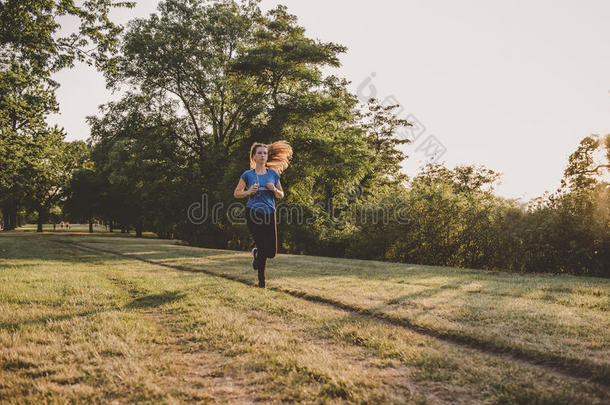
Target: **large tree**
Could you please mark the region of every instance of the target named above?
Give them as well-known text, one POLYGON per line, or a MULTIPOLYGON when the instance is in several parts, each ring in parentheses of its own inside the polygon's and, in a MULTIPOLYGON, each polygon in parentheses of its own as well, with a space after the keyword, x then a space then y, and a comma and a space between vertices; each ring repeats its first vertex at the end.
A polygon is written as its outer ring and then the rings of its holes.
MULTIPOLYGON (((323 77, 321 67, 325 65, 339 66, 338 55, 346 49, 331 43, 323 43, 307 38, 302 27, 296 25, 296 19, 281 6, 263 15, 254 2, 167 0, 159 4, 159 14, 131 22, 123 40, 121 56, 116 74, 107 74, 111 86, 129 85, 133 94, 111 108, 116 112, 120 105, 126 114, 133 104, 145 99, 149 107, 139 109, 148 117, 146 126, 165 127, 164 136, 170 138, 190 174, 182 179, 190 186, 197 186, 200 200, 202 191, 214 202, 230 202, 235 181, 248 164, 247 151, 253 140, 269 142, 282 138, 287 139, 297 148, 318 144, 321 151, 333 159, 326 162, 347 161, 345 176, 349 167, 353 166, 352 152, 365 146, 353 129, 345 130, 353 121, 353 108, 357 99, 346 91, 347 82, 333 77, 323 77)), ((107 145, 119 140, 108 125, 109 130, 97 131, 93 142, 107 145)), ((324 180, 335 180, 339 165, 325 169, 324 180)), ((315 161, 308 166, 321 166, 324 162, 320 156, 312 155, 315 161)), ((227 242, 217 235, 209 238, 222 246, 227 242)), ((230 224, 217 224, 226 237, 230 224)), ((298 171, 300 159, 296 157, 292 172, 298 171)), ((104 117, 91 122, 112 122, 104 117)), ((158 157, 170 162, 171 154, 158 157)), ((185 232, 197 232, 185 224, 185 232)), ((300 176, 303 183, 310 180, 300 176)))
POLYGON ((232 1, 208 2, 189 0, 167 0, 159 3, 159 14, 131 22, 123 42, 123 56, 120 60, 118 74, 108 74, 110 84, 118 86, 128 83, 137 91, 151 94, 163 100, 175 100, 174 108, 170 114, 183 120, 184 125, 179 126, 173 134, 206 173, 210 173, 208 187, 213 188, 222 177, 223 169, 232 149, 254 136, 263 141, 272 141, 282 135, 278 130, 269 131, 269 121, 276 115, 306 103, 312 110, 323 108, 324 101, 321 93, 314 95, 316 88, 324 85, 319 69, 323 64, 338 65, 337 53, 345 49, 330 43, 321 43, 305 37, 304 30, 295 24, 295 17, 290 15, 280 6, 263 16, 257 6, 257 2, 239 3, 232 1), (266 128, 255 135, 251 133, 257 128, 266 128))
MULTIPOLYGON (((133 2, 105 0, 88 0, 77 6, 74 0, 5 0, 0 3, 0 205, 9 230, 14 227, 17 210, 26 205, 35 205, 29 196, 38 195, 39 189, 31 190, 23 187, 42 184, 33 182, 23 182, 22 174, 29 171, 36 172, 42 167, 39 163, 45 159, 55 157, 39 155, 50 151, 44 145, 58 144, 57 137, 62 132, 46 126, 45 119, 49 113, 57 111, 55 92, 58 85, 52 78, 52 74, 64 68, 73 66, 76 61, 86 62, 105 71, 112 71, 116 63, 115 55, 118 35, 122 29, 107 18, 110 10, 115 7, 132 6, 133 2), (79 24, 75 31, 61 35, 59 20, 63 16, 70 16, 77 19, 79 24), (45 136, 50 136, 47 143, 40 139, 45 136)), ((60 161, 63 156, 57 155, 55 160, 60 161)), ((48 178, 53 178, 54 174, 50 172, 48 178)))
POLYGON ((576 150, 569 157, 567 166, 564 172, 564 177, 562 180, 562 187, 567 188, 572 191, 587 189, 594 187, 610 173, 610 133, 604 136, 594 135, 588 136, 581 140, 576 150))
POLYGON ((3 212, 5 229, 10 230, 16 226, 16 215, 19 208, 24 206, 28 193, 24 179, 23 174, 33 162, 33 158, 41 149, 33 148, 34 138, 50 132, 43 118, 49 113, 57 110, 56 104, 52 87, 42 79, 22 68, 18 62, 13 62, 5 69, 0 70, 0 206, 3 212))
POLYGON ((0 3, 0 62, 4 64, 10 61, 18 61, 33 74, 50 82, 52 73, 67 67, 72 67, 75 61, 83 61, 106 71, 113 69, 116 62, 115 56, 116 52, 117 37, 121 30, 121 26, 114 24, 109 18, 110 9, 118 7, 132 7, 136 3, 132 1, 100 0, 87 0, 78 6, 74 0, 5 0, 0 3), (63 16, 70 16, 78 20, 79 26, 75 31, 60 35, 61 26, 58 19, 63 16))
POLYGON ((91 128, 92 159, 95 163, 95 170, 104 185, 100 192, 105 205, 97 214, 108 222, 117 222, 125 228, 133 225, 140 236, 144 225, 161 235, 168 236, 172 233, 172 225, 186 218, 185 209, 180 209, 185 201, 191 201, 197 198, 196 190, 201 184, 197 177, 191 174, 192 160, 188 158, 188 151, 173 134, 182 121, 168 118, 167 106, 157 104, 154 99, 140 95, 128 94, 121 101, 109 103, 102 107, 103 116, 99 117, 89 117, 91 128))
POLYGON ((82 141, 64 142, 64 133, 57 128, 52 128, 49 133, 42 132, 34 136, 33 142, 29 147, 30 153, 28 164, 24 168, 22 181, 27 191, 26 207, 38 213, 37 226, 38 232, 42 232, 42 224, 48 221, 51 208, 60 202, 74 172, 78 169, 83 167, 88 157, 87 145, 82 141))

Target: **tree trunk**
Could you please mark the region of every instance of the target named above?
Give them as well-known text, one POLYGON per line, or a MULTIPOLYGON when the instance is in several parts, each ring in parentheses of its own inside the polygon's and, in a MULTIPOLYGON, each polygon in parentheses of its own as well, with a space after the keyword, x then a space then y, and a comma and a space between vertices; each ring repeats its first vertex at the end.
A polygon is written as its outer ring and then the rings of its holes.
POLYGON ((136 237, 142 237, 143 225, 141 221, 137 223, 135 227, 136 233, 136 237))
POLYGON ((89 233, 93 233, 93 221, 91 220, 89 220, 89 233))
POLYGON ((3 210, 4 226, 4 230, 8 231, 13 230, 15 229, 17 216, 15 210, 9 207, 10 208, 4 208, 3 210))
POLYGON ((42 232, 43 230, 43 224, 49 217, 49 210, 43 207, 38 210, 37 231, 38 232, 42 232))
POLYGON ((109 232, 112 233, 113 231, 113 221, 109 221, 109 232))
POLYGON ((2 216, 3 230, 8 230, 9 222, 9 216, 6 210, 7 209, 3 207, 2 210, 2 216))

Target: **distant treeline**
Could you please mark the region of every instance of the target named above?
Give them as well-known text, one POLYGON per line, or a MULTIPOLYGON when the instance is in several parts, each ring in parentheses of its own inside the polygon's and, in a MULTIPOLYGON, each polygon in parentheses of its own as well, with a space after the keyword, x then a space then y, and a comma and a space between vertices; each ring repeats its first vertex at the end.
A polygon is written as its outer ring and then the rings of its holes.
MULTIPOLYGON (((117 55, 99 62, 110 87, 130 89, 121 100, 103 105, 98 116, 88 118, 92 130, 88 144, 64 142, 61 130, 35 126, 33 119, 20 126, 9 119, 19 106, 32 101, 21 95, 37 91, 28 80, 15 80, 22 88, 3 97, 2 130, 0 172, 0 207, 9 229, 20 213, 37 213, 39 225, 53 217, 81 221, 101 220, 117 229, 154 232, 161 237, 178 238, 196 246, 247 249, 252 242, 245 226, 234 219, 241 213, 232 193, 241 173, 248 168, 248 150, 252 143, 286 139, 296 151, 290 167, 281 175, 286 195, 278 212, 280 252, 387 260, 461 267, 610 276, 610 190, 601 177, 610 162, 610 137, 588 136, 568 159, 561 189, 524 205, 492 194, 500 174, 480 166, 447 167, 432 163, 411 179, 400 171, 400 163, 406 158, 399 145, 409 142, 396 136, 397 130, 410 124, 394 115, 398 106, 385 106, 373 99, 362 107, 344 79, 320 73, 323 66, 339 66, 339 54, 347 50, 342 46, 310 39, 283 5, 263 14, 255 3, 240 4, 233 2, 200 3, 184 0, 161 1, 159 14, 132 22, 121 38, 117 55)), ((27 65, 17 63, 1 65, 6 78, 28 71, 27 65)), ((1 83, 10 91, 8 78, 1 83)))

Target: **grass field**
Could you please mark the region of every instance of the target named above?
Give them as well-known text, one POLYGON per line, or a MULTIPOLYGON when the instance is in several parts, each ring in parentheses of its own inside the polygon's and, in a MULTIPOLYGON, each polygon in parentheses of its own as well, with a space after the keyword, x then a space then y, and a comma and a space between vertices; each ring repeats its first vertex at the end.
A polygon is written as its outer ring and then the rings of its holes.
POLYGON ((395 403, 610 404, 610 280, 569 276, 527 275, 309 256, 279 255, 268 264, 268 289, 254 288, 256 276, 246 252, 193 248, 160 239, 63 233, 47 234, 20 231, 0 233, 0 401, 4 403, 44 402, 153 403, 211 402, 395 403))

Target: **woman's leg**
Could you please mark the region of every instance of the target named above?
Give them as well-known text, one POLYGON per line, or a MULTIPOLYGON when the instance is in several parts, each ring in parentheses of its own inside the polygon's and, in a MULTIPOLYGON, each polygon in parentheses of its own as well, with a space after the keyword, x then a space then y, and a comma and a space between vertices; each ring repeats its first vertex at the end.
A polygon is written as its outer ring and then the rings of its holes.
POLYGON ((266 215, 264 224, 261 229, 262 237, 262 253, 259 257, 258 270, 259 286, 264 288, 265 284, 266 259, 275 257, 277 250, 277 234, 275 218, 275 214, 271 213, 266 215))
POLYGON ((263 238, 264 234, 262 230, 263 222, 262 218, 260 218, 260 214, 250 208, 246 208, 245 214, 246 218, 247 226, 250 232, 254 239, 256 247, 258 248, 260 255, 260 251, 264 243, 263 238))
POLYGON ((275 212, 270 214, 270 221, 269 228, 266 233, 267 239, 267 258, 275 258, 277 251, 277 228, 276 221, 275 212))
POLYGON ((264 223, 261 227, 261 247, 264 252, 263 255, 266 258, 271 258, 275 257, 277 250, 277 235, 275 219, 275 215, 272 213, 265 215, 264 223))
POLYGON ((258 271, 259 287, 265 287, 265 278, 266 262, 267 258, 271 258, 275 257, 277 250, 277 234, 275 217, 275 213, 267 214, 260 213, 246 207, 246 213, 247 225, 254 238, 257 249, 257 259, 255 265, 258 271))
POLYGON ((259 287, 265 287, 265 275, 267 244, 268 237, 266 236, 268 233, 265 215, 248 208, 246 208, 246 215, 247 225, 255 241, 257 252, 255 266, 258 272, 259 287))

